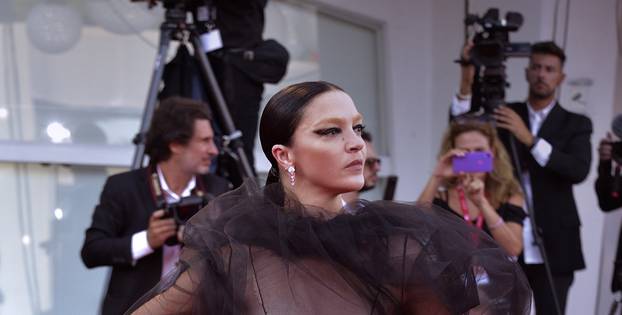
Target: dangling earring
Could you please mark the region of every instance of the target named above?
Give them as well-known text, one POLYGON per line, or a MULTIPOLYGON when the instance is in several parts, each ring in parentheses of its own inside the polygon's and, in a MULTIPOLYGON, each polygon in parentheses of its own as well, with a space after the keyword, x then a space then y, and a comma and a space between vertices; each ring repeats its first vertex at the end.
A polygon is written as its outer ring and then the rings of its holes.
POLYGON ((289 172, 290 182, 291 186, 295 186, 295 167, 293 166, 289 166, 287 169, 288 174, 289 172))

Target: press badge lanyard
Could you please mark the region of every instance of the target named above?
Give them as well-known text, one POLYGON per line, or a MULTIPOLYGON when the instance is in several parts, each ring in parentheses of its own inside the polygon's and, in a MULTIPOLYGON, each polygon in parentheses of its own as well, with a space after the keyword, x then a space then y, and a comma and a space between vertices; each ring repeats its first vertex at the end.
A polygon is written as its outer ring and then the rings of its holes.
MULTIPOLYGON (((464 220, 468 222, 468 223, 472 225, 471 217, 470 216, 467 202, 465 196, 464 191, 462 187, 458 187, 457 189, 459 196, 460 205, 462 212, 464 220)), ((483 225, 483 217, 480 210, 480 212, 476 220, 476 226, 480 229, 482 229, 483 225)))

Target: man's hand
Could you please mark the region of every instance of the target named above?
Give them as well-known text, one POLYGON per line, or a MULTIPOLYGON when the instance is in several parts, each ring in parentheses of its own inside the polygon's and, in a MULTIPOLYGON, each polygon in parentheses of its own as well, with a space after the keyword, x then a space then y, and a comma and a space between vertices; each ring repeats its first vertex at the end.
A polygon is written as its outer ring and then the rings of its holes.
POLYGON ((164 210, 156 210, 151 216, 149 220, 149 224, 147 232, 147 238, 149 246, 154 250, 161 247, 168 238, 172 236, 176 235, 176 224, 173 218, 169 218, 163 219, 164 214, 165 214, 164 210))
MULTIPOLYGON (((462 64, 461 67, 461 77, 459 90, 459 94, 464 96, 465 95, 471 95, 471 89, 475 74, 475 66, 471 64, 462 64)), ((467 41, 463 47, 461 53, 461 60, 466 61, 470 61, 471 59, 470 52, 474 45, 472 41, 467 41)))
POLYGON ((494 117, 497 122, 497 126, 505 129, 509 131, 522 143, 528 147, 530 147, 533 145, 534 137, 523 121, 518 114, 507 106, 500 106, 494 110, 494 117))
POLYGON ((607 132, 607 136, 600 141, 598 148, 599 159, 602 161, 608 161, 612 159, 612 146, 613 138, 610 132, 607 132))

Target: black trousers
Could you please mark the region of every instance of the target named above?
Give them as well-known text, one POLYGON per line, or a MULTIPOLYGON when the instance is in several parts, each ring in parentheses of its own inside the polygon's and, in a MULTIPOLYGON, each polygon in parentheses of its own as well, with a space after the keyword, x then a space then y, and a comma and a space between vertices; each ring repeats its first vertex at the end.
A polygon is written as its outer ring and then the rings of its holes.
MULTIPOLYGON (((522 264, 523 269, 533 291, 535 303, 536 313, 538 315, 556 315, 556 310, 554 300, 550 287, 544 264, 522 264)), ((573 282, 574 278, 574 272, 570 272, 566 273, 554 273, 552 274, 556 292, 558 297, 562 314, 565 314, 566 302, 569 289, 573 282)))
POLYGON ((234 124, 236 128, 242 132, 242 141, 244 146, 244 150, 254 172, 254 161, 253 150, 257 132, 260 106, 264 89, 263 83, 255 81, 243 72, 228 62, 226 54, 209 55, 209 59, 226 102, 234 124))

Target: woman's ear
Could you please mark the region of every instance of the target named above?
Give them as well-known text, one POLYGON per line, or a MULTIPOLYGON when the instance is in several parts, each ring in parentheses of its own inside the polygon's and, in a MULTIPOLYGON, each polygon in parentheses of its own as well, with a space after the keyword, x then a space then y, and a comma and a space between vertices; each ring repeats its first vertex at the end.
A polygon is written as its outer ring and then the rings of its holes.
POLYGON ((293 152, 292 154, 291 149, 286 146, 278 144, 273 146, 271 152, 276 161, 279 165, 281 168, 286 169, 294 164, 293 152))

